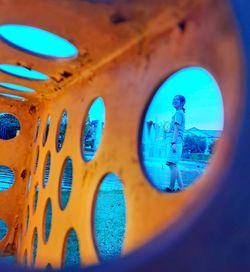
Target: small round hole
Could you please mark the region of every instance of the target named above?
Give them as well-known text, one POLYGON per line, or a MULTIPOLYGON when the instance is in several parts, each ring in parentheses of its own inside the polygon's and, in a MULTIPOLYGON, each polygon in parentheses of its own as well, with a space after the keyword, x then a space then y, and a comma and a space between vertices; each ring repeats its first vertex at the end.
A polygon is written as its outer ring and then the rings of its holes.
POLYGON ((99 147, 101 140, 103 132, 103 129, 105 125, 105 106, 102 98, 99 97, 94 101, 89 110, 82 133, 82 139, 81 148, 84 160, 87 162, 93 159, 97 150, 99 147))
POLYGON ((30 217, 29 212, 29 206, 27 206, 26 217, 26 232, 27 234, 29 223, 29 215, 30 217))
POLYGON ((19 120, 13 115, 6 113, 0 113, 0 139, 5 140, 9 140, 14 138, 19 135, 20 130, 21 126, 19 120))
POLYGON ((36 142, 38 135, 40 127, 40 118, 38 118, 36 130, 34 140, 34 142, 36 142))
POLYGON ((36 227, 33 234, 33 238, 32 241, 33 239, 32 245, 33 243, 33 255, 32 253, 33 257, 33 260, 32 265, 35 266, 37 254, 38 238, 37 229, 36 227))
POLYGON ((0 97, 8 98, 20 101, 26 101, 27 99, 21 96, 10 94, 4 93, 0 93, 0 97))
POLYGON ((58 153, 61 150, 65 137, 67 126, 68 118, 67 113, 68 112, 64 111, 61 118, 60 122, 60 126, 57 134, 56 149, 58 153))
POLYGON ((6 223, 1 218, 0 220, 0 240, 3 240, 7 234, 8 232, 8 227, 6 223))
POLYGON ((30 26, 11 24, 7 24, 5 25, 1 25, 0 31, 0 35, 3 40, 9 44, 20 49, 39 56, 51 58, 69 58, 76 57, 78 53, 76 47, 66 40, 52 33, 42 29, 30 26))
POLYGON ((121 255, 123 244, 126 226, 126 206, 124 194, 123 185, 119 177, 112 173, 110 173, 104 177, 100 185, 97 196, 94 211, 94 229, 96 246, 100 261, 106 261, 121 255))
POLYGON ((72 175, 73 171, 72 166, 72 160, 69 158, 67 158, 64 163, 64 164, 61 176, 60 186, 60 190, 59 197, 60 205, 61 209, 65 209, 68 203, 71 192, 72 184, 72 175))
POLYGON ((33 80, 47 80, 48 78, 48 76, 44 74, 37 71, 33 70, 29 68, 29 69, 25 67, 13 65, 7 64, 0 64, 0 71, 4 72, 4 73, 23 78, 33 80))
POLYGON ((46 144, 49 132, 50 124, 51 120, 50 116, 48 116, 46 126, 44 133, 43 141, 43 145, 45 145, 46 144))
POLYGON ((66 268, 68 268, 74 266, 80 266, 80 257, 78 239, 76 233, 74 230, 70 230, 66 238, 65 245, 63 260, 64 260, 63 266, 66 268))
POLYGON ((31 175, 30 174, 28 182, 27 191, 30 192, 30 190, 32 179, 31 175))
POLYGON ((7 89, 13 90, 17 91, 22 92, 32 93, 36 91, 32 89, 24 86, 10 83, 2 82, 0 82, 0 87, 7 89))
POLYGON ((39 185, 37 184, 35 188, 34 198, 34 202, 33 209, 34 213, 35 213, 37 206, 38 199, 39 189, 39 185))
POLYGON ((39 146, 37 146, 36 153, 36 158, 34 170, 34 172, 35 174, 38 166, 39 158, 39 146))
POLYGON ((4 191, 10 188, 13 184, 15 180, 15 176, 13 171, 8 167, 6 166, 0 165, 0 191, 4 191))
POLYGON ((50 233, 51 228, 52 216, 52 206, 51 201, 49 198, 46 204, 45 213, 44 215, 45 217, 44 235, 44 239, 45 243, 48 241, 50 233))
POLYGON ((46 187, 48 182, 50 173, 51 161, 51 157, 50 152, 48 152, 46 158, 45 162, 44 173, 43 184, 44 188, 46 187))

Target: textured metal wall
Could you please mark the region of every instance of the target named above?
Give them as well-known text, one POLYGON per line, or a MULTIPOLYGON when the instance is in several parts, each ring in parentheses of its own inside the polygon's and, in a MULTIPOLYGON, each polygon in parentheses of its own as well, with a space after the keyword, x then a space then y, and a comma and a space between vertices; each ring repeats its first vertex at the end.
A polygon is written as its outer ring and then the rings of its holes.
POLYGON ((248 244, 243 242, 250 237, 246 227, 239 234, 239 226, 247 227, 247 199, 248 194, 246 176, 246 146, 242 142, 236 147, 238 136, 247 141, 247 120, 242 118, 247 112, 245 108, 244 76, 242 62, 243 58, 238 33, 227 1, 202 0, 162 1, 59 1, 30 1, 18 0, 14 1, 1 1, 0 22, 24 24, 40 27, 70 40, 80 51, 79 57, 73 60, 57 61, 37 58, 0 42, 0 55, 2 63, 20 64, 47 73, 51 79, 47 82, 29 82, 2 74, 0 80, 24 84, 37 90, 36 94, 27 95, 28 102, 14 102, 0 98, 0 110, 16 114, 22 124, 21 134, 13 142, 0 142, 2 153, 0 163, 14 168, 17 178, 12 189, 0 194, 0 217, 7 222, 10 230, 7 236, 0 244, 2 253, 14 253, 23 265, 26 251, 29 265, 32 263, 34 229, 37 229, 38 239, 36 266, 43 268, 49 263, 56 268, 61 268, 67 233, 73 227, 78 235, 82 265, 87 266, 98 262, 93 236, 92 213, 98 187, 103 176, 110 172, 117 173, 123 182, 127 209, 127 227, 123 251, 124 255, 141 246, 146 245, 130 256, 103 266, 90 268, 103 271, 142 270, 185 271, 229 271, 237 265, 243 269, 247 268, 248 244), (207 170, 198 183, 186 191, 175 195, 162 194, 155 190, 147 180, 140 163, 139 143, 142 120, 146 108, 158 86, 170 75, 182 68, 194 65, 204 67, 215 77, 221 89, 224 103, 225 118, 224 129, 218 148, 207 170), (106 107, 106 124, 100 149, 93 161, 87 163, 81 158, 80 141, 82 126, 91 104, 96 97, 102 97, 106 107), (63 212, 60 208, 58 199, 59 181, 64 161, 69 156, 73 160, 73 185, 69 205, 63 212), (64 146, 60 152, 56 151, 55 142, 57 129, 63 110, 67 110, 69 121, 64 146), (53 207, 51 234, 47 244, 43 240, 45 207, 49 197, 53 207), (42 187, 43 170, 47 152, 51 153, 51 173, 47 188, 42 187), (51 126, 46 146, 41 145, 48 113, 51 117, 51 126), (37 210, 32 212, 36 183, 40 187, 37 210), (31 173, 32 181, 30 193, 26 193, 29 175, 19 177, 24 169, 31 173), (41 120, 41 126, 37 141, 33 143, 38 116, 41 120), (33 172, 38 145, 40 150, 38 169, 33 172), (30 210, 28 227, 26 231, 27 206, 30 210), (150 240, 157 236, 155 240, 148 244, 150 240))

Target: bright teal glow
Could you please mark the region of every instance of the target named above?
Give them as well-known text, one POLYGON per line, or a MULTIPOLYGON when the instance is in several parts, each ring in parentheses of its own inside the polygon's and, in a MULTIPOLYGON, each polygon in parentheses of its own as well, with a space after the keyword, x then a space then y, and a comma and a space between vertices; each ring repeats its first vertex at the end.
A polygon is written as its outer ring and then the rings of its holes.
POLYGON ((91 106, 89 113, 89 117, 91 121, 94 120, 100 120, 102 122, 106 121, 105 120, 105 107, 103 99, 100 97, 98 97, 91 106))
POLYGON ((24 67, 12 65, 6 64, 0 64, 0 71, 4 72, 11 75, 21 77, 26 79, 37 80, 47 80, 48 78, 48 76, 44 74, 37 71, 28 69, 24 67))
POLYGON ((20 91, 25 92, 35 92, 34 90, 23 86, 10 83, 8 83, 0 82, 0 87, 6 88, 8 89, 20 91))
POLYGON ((202 68, 198 67, 190 67, 179 70, 171 76, 160 86, 153 99, 147 112, 145 121, 153 121, 157 123, 170 121, 175 111, 172 105, 172 100, 174 96, 179 94, 184 96, 186 99, 185 107, 186 111, 185 115, 186 117, 186 129, 189 129, 193 127, 203 130, 223 130, 224 117, 223 104, 221 93, 218 85, 213 76, 209 72, 202 68))
POLYGON ((0 28, 0 37, 8 43, 23 50, 42 56, 52 58, 65 58, 76 57, 78 53, 78 49, 66 40, 54 34, 44 30, 30 26, 10 24, 6 25, 2 25, 0 28))
POLYGON ((0 93, 0 96, 9 98, 19 100, 24 101, 27 100, 23 97, 10 94, 2 93, 0 93))

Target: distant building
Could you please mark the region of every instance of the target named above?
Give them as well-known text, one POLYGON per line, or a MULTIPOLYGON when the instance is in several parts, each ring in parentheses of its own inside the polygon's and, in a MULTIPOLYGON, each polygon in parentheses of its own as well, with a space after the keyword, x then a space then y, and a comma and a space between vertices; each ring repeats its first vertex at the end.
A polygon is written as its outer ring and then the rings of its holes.
POLYGON ((185 130, 184 137, 188 135, 192 136, 196 136, 201 137, 205 139, 206 139, 206 145, 207 147, 205 152, 203 153, 209 153, 208 150, 209 145, 217 140, 221 135, 222 131, 220 130, 201 130, 195 127, 185 130))

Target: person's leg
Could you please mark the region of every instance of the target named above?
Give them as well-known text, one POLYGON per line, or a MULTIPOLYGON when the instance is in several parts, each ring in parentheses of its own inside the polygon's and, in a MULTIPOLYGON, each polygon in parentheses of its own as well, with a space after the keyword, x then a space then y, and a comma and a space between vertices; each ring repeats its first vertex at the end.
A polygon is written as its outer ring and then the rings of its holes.
POLYGON ((171 163, 169 166, 170 168, 170 190, 174 191, 172 190, 174 190, 175 182, 175 181, 177 177, 177 172, 176 165, 171 163))
POLYGON ((179 168, 177 167, 179 166, 176 166, 177 178, 177 182, 181 190, 182 189, 183 189, 184 186, 181 172, 179 168))

